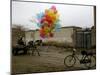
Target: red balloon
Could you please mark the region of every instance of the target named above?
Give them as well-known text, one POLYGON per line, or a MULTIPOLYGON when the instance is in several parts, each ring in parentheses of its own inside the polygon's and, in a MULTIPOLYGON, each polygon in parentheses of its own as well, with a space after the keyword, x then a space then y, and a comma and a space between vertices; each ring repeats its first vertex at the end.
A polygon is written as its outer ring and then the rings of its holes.
POLYGON ((49 37, 53 37, 54 36, 53 33, 48 34, 51 36, 49 37))
POLYGON ((43 38, 45 38, 45 33, 43 29, 40 29, 40 36, 43 38))
POLYGON ((53 23, 52 19, 49 15, 45 15, 46 20, 49 24, 53 23))
POLYGON ((45 35, 41 34, 39 35, 43 38, 45 38, 45 35))
POLYGON ((40 23, 42 24, 46 19, 47 18, 42 18, 40 23))
POLYGON ((42 24, 42 23, 46 22, 50 24, 53 23, 52 19, 48 16, 46 14, 45 18, 42 18, 40 23, 42 24))
POLYGON ((51 24, 48 24, 48 27, 51 27, 51 24))

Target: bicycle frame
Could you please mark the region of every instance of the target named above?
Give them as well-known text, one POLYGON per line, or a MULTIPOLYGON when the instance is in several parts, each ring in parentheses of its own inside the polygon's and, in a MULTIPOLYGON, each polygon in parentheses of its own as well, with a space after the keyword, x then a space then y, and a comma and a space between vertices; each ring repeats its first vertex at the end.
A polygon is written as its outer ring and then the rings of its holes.
POLYGON ((79 61, 84 60, 86 56, 87 57, 89 55, 82 55, 81 53, 82 56, 80 60, 76 54, 76 51, 73 50, 72 55, 74 57, 79 61))

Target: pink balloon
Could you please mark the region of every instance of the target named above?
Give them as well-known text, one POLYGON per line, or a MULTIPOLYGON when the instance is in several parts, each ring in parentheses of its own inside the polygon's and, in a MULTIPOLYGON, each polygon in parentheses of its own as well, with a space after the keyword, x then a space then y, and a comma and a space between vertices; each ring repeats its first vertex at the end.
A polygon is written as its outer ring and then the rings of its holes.
POLYGON ((52 6, 51 9, 56 10, 56 6, 52 6))

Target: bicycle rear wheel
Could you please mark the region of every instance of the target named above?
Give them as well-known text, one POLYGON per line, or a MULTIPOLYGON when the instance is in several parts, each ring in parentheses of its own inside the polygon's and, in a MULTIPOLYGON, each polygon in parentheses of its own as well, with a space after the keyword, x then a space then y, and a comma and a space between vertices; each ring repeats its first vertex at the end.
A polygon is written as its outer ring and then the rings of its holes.
POLYGON ((64 60, 64 65, 67 67, 73 67, 76 62, 76 60, 74 56, 70 55, 68 56, 66 56, 64 60))
POLYGON ((94 56, 87 56, 90 61, 90 62, 85 64, 86 67, 91 68, 95 67, 96 65, 96 57, 94 56))

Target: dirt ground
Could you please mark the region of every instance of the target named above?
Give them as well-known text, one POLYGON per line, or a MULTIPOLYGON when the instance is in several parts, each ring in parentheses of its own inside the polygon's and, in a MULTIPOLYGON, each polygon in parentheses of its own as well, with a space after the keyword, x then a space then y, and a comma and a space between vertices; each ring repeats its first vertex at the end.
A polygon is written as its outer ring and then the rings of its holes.
MULTIPOLYGON (((47 46, 39 48, 40 50, 39 49, 40 53, 40 55, 39 57, 36 51, 35 54, 36 55, 31 56, 33 55, 26 55, 12 56, 12 73, 15 74, 31 73, 36 73, 51 72, 66 71, 81 70, 87 70, 87 68, 83 65, 78 62, 76 63, 74 67, 68 68, 64 65, 64 58, 71 53, 71 51, 67 49, 62 48, 58 48, 51 46, 47 46)), ((80 58, 82 57, 80 55, 76 55, 80 58)), ((93 69, 95 69, 94 67, 93 69)))

